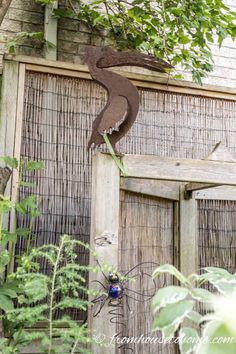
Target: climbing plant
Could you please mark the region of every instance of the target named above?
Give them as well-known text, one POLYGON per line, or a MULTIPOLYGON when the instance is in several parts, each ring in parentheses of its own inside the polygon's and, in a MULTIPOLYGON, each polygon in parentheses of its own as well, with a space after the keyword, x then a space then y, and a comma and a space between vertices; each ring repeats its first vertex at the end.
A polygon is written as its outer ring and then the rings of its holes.
MULTIPOLYGON (((185 70, 192 73, 192 77, 195 82, 201 83, 203 77, 213 70, 214 65, 213 61, 211 43, 215 43, 220 47, 227 36, 235 40, 236 32, 236 13, 224 4, 224 0, 199 0, 197 1, 187 0, 77 0, 69 0, 66 7, 60 7, 55 12, 55 16, 60 17, 67 16, 77 20, 89 27, 92 32, 112 41, 108 41, 120 50, 137 50, 150 53, 159 58, 162 58, 168 61, 176 68, 181 67, 185 70)), ((36 0, 44 5, 48 5, 53 4, 54 0, 36 0)), ((174 76, 181 79, 182 74, 178 74, 175 69, 174 76)))

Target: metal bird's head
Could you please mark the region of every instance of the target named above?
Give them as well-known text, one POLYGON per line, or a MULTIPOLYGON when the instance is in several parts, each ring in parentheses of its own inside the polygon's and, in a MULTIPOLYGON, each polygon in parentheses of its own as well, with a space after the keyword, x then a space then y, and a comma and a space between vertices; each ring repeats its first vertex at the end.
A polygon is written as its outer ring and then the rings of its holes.
POLYGON ((154 71, 164 73, 173 67, 170 64, 153 56, 136 52, 117 52, 109 47, 102 47, 88 46, 86 50, 85 62, 87 63, 92 78, 107 90, 108 94, 108 100, 106 105, 93 122, 92 134, 89 143, 89 148, 93 143, 96 146, 104 143, 103 133, 110 132, 110 142, 114 150, 116 149, 115 145, 128 131, 134 123, 138 113, 140 100, 138 90, 128 79, 117 73, 100 70, 103 69, 120 66, 135 66, 145 68, 154 71))
POLYGON ((145 54, 138 52, 115 52, 112 48, 107 47, 100 48, 100 58, 97 62, 97 68, 106 68, 118 66, 136 66, 159 72, 165 72, 169 69, 174 68, 170 64, 161 59, 159 59, 151 55, 145 54))

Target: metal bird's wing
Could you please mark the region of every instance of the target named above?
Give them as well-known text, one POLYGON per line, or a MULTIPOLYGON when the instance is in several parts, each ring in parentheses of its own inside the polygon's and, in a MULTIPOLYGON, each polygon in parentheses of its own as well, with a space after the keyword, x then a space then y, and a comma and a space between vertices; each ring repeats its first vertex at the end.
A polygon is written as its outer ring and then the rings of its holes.
POLYGON ((120 126, 124 121, 127 117, 129 109, 128 103, 126 98, 122 96, 117 96, 110 99, 103 113, 102 118, 99 125, 97 129, 99 133, 103 134, 104 133, 109 133, 111 129, 111 131, 116 130, 118 131, 120 126))

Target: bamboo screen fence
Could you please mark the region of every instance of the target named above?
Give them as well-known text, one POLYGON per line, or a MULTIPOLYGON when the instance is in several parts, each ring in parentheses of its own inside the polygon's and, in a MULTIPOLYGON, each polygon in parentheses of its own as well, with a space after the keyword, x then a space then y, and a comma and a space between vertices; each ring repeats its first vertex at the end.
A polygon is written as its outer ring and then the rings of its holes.
MULTIPOLYGON (((173 256, 174 252, 173 225, 174 215, 173 202, 125 192, 121 198, 120 232, 119 257, 120 271, 125 274, 144 261, 143 266, 138 267, 127 276, 131 278, 134 277, 134 282, 128 280, 126 292, 135 300, 127 298, 124 302, 124 307, 120 311, 120 317, 118 322, 124 323, 117 326, 117 333, 121 333, 121 337, 135 338, 143 335, 153 337, 152 327, 153 319, 150 308, 150 301, 147 301, 145 297, 138 295, 135 292, 147 295, 155 293, 155 290, 171 283, 173 279, 163 276, 157 279, 155 285, 150 277, 156 266, 148 263, 149 262, 162 264, 169 263, 174 264, 173 256), (145 276, 136 276, 139 272, 148 274, 145 276)), ((139 343, 122 347, 117 346, 117 354, 129 352, 127 347, 131 347, 134 353, 142 353, 145 347, 145 353, 158 353, 173 354, 176 352, 173 344, 161 345, 163 344, 145 344, 139 343)))
MULTIPOLYGON (((39 200, 41 215, 34 223, 33 230, 36 235, 35 244, 56 243, 62 233, 68 233, 84 241, 89 241, 90 221, 91 153, 86 147, 93 121, 97 113, 103 108, 106 101, 106 92, 92 81, 49 74, 30 72, 26 74, 21 155, 33 159, 43 160, 46 164, 46 170, 37 173, 36 177, 38 182, 37 193, 39 200)), ((119 148, 122 153, 141 154, 152 154, 160 156, 197 158, 201 159, 207 156, 215 144, 221 140, 227 145, 230 151, 236 155, 236 102, 146 89, 140 89, 141 107, 138 118, 132 129, 121 142, 119 148)), ((120 259, 126 270, 141 258, 146 246, 150 248, 151 243, 155 245, 152 255, 154 259, 158 255, 158 262, 173 262, 173 204, 166 201, 127 194, 121 204, 121 224, 120 259), (153 218, 149 217, 150 207, 152 211, 153 218), (134 216, 130 214, 130 210, 134 211, 134 216)), ((235 245, 235 229, 236 203, 224 201, 199 201, 200 228, 199 233, 199 267, 211 264, 214 258, 215 265, 226 266, 233 270, 236 266, 234 249, 235 245)), ((16 253, 20 254, 25 247, 23 238, 17 245, 16 253)), ((80 249, 80 258, 83 263, 88 262, 88 255, 80 249)), ((26 224, 27 220, 19 219, 18 224, 26 224)), ((75 311, 74 317, 80 319, 81 315, 75 311)), ((46 264, 42 264, 42 268, 46 270, 46 264)))

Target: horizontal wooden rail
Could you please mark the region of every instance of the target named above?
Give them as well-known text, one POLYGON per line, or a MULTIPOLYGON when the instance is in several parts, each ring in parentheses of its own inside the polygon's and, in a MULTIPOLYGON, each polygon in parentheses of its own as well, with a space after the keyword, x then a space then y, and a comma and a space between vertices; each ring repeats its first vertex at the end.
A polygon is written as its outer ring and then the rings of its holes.
MULTIPOLYGON (((119 69, 111 69, 117 71, 122 75, 130 79, 137 87, 146 88, 178 93, 223 99, 232 100, 236 101, 236 89, 221 86, 207 85, 203 85, 201 86, 189 81, 183 80, 178 80, 170 79, 168 75, 154 72, 150 73, 126 72, 119 69)), ((26 69, 28 70, 61 75, 91 79, 87 65, 76 64, 51 60, 45 60, 45 59, 19 55, 8 55, 3 56, 5 61, 13 61, 26 64, 26 69)))
POLYGON ((130 192, 138 193, 155 197, 172 200, 178 201, 179 199, 179 192, 180 184, 176 182, 160 181, 156 180, 152 180, 133 178, 121 178, 120 189, 123 190, 130 192))
POLYGON ((222 186, 220 187, 202 190, 200 191, 194 192, 194 197, 195 199, 206 200, 219 200, 236 201, 236 187, 228 186, 222 186))
POLYGON ((236 163, 232 162, 224 162, 178 158, 168 158, 158 157, 151 155, 125 155, 122 160, 126 167, 129 177, 138 178, 154 179, 185 182, 195 182, 215 184, 226 185, 232 185, 236 186, 236 163))

